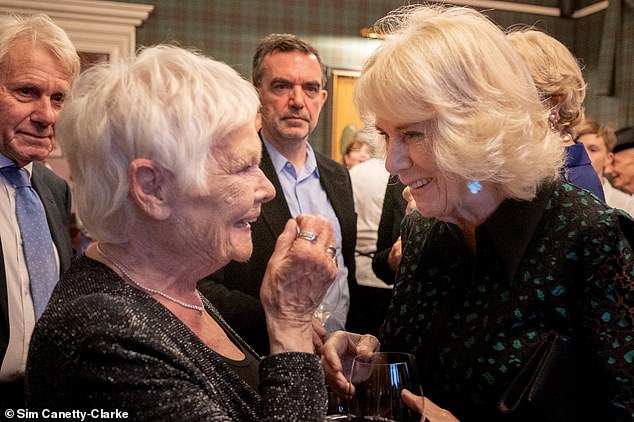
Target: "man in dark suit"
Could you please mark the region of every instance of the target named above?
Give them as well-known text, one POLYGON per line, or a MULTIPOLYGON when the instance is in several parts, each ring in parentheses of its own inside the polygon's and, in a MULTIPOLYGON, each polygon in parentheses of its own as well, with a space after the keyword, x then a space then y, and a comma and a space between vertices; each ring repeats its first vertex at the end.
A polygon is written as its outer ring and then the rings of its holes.
POLYGON ((5 16, 0 17, 0 140, 0 237, 1 243, 0 278, 0 363, 0 409, 24 407, 23 380, 30 336, 38 316, 47 300, 47 293, 33 292, 31 260, 27 256, 24 239, 16 209, 18 185, 6 173, 10 168, 30 183, 37 195, 33 195, 35 204, 40 201, 44 210, 46 221, 42 218, 43 227, 51 232, 44 234, 49 266, 47 287, 41 289, 46 292, 53 287, 60 275, 70 264, 72 249, 69 230, 70 192, 67 184, 38 161, 46 159, 55 145, 54 125, 73 77, 79 73, 79 56, 65 32, 43 14, 29 17, 5 16))
POLYGON ((400 226, 405 214, 407 203, 403 197, 403 191, 405 187, 396 175, 390 177, 385 191, 382 211, 377 234, 377 251, 372 260, 372 268, 377 277, 388 284, 394 284, 396 272, 401 260, 400 226))
POLYGON ((327 96, 325 71, 317 51, 307 43, 292 35, 275 33, 263 39, 257 48, 253 61, 253 81, 261 100, 261 137, 263 144, 260 168, 274 185, 277 193, 275 199, 262 205, 261 217, 251 225, 253 244, 253 255, 247 263, 231 263, 221 271, 200 282, 199 288, 219 309, 225 319, 261 354, 268 354, 268 339, 265 320, 257 300, 263 275, 277 239, 288 219, 300 214, 318 214, 327 218, 334 227, 337 240, 335 257, 340 271, 322 303, 326 329, 330 332, 348 327, 354 318, 349 312, 354 303, 355 280, 354 253, 356 238, 356 222, 350 177, 345 167, 312 149, 308 139, 316 125, 327 96), (221 282, 226 288, 219 286, 214 282, 221 282))

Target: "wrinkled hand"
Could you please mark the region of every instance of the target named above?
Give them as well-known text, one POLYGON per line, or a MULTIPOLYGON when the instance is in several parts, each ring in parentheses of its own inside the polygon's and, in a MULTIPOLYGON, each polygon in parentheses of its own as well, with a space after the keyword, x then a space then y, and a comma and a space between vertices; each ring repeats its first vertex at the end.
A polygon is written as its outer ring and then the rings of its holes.
POLYGON ((336 244, 331 224, 323 217, 302 215, 288 221, 284 230, 278 238, 275 248, 267 267, 260 292, 260 298, 265 312, 269 334, 271 354, 289 351, 313 352, 313 314, 337 274, 337 267, 326 247, 336 244), (299 231, 311 232, 317 234, 317 240, 311 241, 296 237, 299 231))
POLYGON ((389 266, 392 271, 397 271, 401 261, 402 257, 402 251, 401 238, 400 235, 392 247, 388 255, 387 261, 389 266))
POLYGON ((421 422, 429 421, 430 422, 459 422, 459 420, 453 416, 450 412, 437 406, 430 400, 421 396, 416 395, 405 389, 404 389, 401 396, 404 404, 409 408, 417 412, 422 415, 420 421, 421 422))
POLYGON ((313 318, 312 322, 313 334, 313 342, 315 353, 319 356, 321 356, 324 344, 326 340, 327 332, 326 328, 322 324, 317 318, 313 318))
POLYGON ((327 382, 336 393, 342 398, 349 399, 354 395, 354 386, 348 381, 353 360, 357 356, 368 357, 374 352, 379 350, 380 344, 377 338, 369 334, 363 335, 351 333, 344 331, 335 331, 328 339, 324 345, 322 356, 322 362, 327 382))

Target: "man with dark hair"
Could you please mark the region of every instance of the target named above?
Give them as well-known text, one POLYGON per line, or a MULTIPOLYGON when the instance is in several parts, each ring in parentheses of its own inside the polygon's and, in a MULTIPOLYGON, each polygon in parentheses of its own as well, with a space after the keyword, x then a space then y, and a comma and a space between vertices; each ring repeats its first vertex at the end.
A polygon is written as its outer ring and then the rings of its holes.
POLYGON ((44 15, 25 17, 4 14, 0 19, 0 237, 1 241, 0 326, 0 409, 24 407, 23 381, 29 343, 35 323, 41 314, 60 275, 70 264, 72 249, 69 230, 70 196, 68 185, 39 162, 46 158, 55 146, 54 127, 72 80, 79 72, 79 56, 65 32, 44 15))
POLYGON ((335 256, 339 269, 337 278, 328 291, 322 303, 322 321, 329 333, 346 326, 350 302, 350 290, 356 287, 354 260, 354 251, 356 239, 356 222, 350 177, 342 165, 313 150, 309 142, 309 137, 318 122, 320 112, 327 98, 325 70, 317 51, 309 44, 293 35, 285 34, 273 34, 263 39, 257 48, 253 61, 253 81, 261 100, 261 125, 260 135, 263 144, 260 168, 275 186, 277 193, 275 199, 263 205, 260 218, 251 225, 254 251, 249 263, 233 263, 198 284, 202 292, 217 303, 224 318, 261 354, 268 354, 268 338, 263 314, 253 304, 252 298, 258 298, 262 278, 276 241, 287 220, 301 214, 316 214, 324 216, 332 223, 336 234, 335 256), (231 280, 230 288, 235 288, 249 295, 252 299, 219 297, 220 291, 213 282, 231 280))

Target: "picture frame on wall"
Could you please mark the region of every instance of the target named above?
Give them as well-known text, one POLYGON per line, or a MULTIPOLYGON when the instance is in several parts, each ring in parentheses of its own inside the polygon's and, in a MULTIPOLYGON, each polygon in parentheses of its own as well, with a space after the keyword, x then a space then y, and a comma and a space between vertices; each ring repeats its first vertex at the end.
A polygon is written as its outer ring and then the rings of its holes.
POLYGON ((333 69, 331 77, 331 92, 330 92, 332 108, 331 117, 331 158, 338 162, 342 162, 343 151, 342 150, 342 140, 352 135, 363 127, 363 123, 355 108, 353 100, 353 92, 356 81, 360 75, 360 71, 337 69, 333 69))

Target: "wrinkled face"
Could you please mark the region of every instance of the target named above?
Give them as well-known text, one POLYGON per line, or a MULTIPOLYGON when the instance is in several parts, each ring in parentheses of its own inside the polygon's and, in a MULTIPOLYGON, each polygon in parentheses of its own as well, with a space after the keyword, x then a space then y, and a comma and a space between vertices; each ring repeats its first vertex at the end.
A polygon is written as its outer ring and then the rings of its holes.
POLYGON ((317 124, 319 115, 327 96, 327 92, 322 89, 322 73, 320 65, 316 57, 312 54, 308 55, 298 51, 291 52, 274 52, 264 57, 262 64, 264 69, 261 84, 258 88, 261 104, 261 123, 266 138, 275 145, 302 142, 306 140, 317 124))
POLYGON ((613 154, 613 158, 611 168, 612 183, 614 187, 625 190, 631 194, 634 193, 634 148, 629 148, 613 154))
POLYGON ((275 194, 274 187, 259 168, 261 153, 261 144, 254 125, 250 124, 236 129, 213 144, 207 161, 209 191, 203 195, 189 195, 182 201, 178 212, 186 215, 184 224, 178 225, 190 231, 186 234, 191 240, 191 244, 199 251, 209 251, 210 256, 217 266, 224 266, 231 260, 245 262, 252 254, 251 223, 257 219, 260 214, 261 204, 272 199, 275 194))
POLYGON ((402 183, 409 187, 411 196, 416 202, 416 207, 422 216, 452 222, 461 217, 459 212, 461 199, 469 194, 465 183, 461 183, 456 179, 450 178, 438 168, 429 143, 425 136, 423 123, 410 124, 376 117, 376 129, 385 136, 386 144, 386 168, 392 174, 397 174, 402 183))
POLYGON ((594 169, 602 180, 603 174, 605 167, 609 165, 610 159, 608 150, 603 138, 595 134, 588 133, 581 136, 578 139, 584 146, 591 160, 594 169))
POLYGON ((344 155, 344 163, 348 169, 349 169, 358 164, 368 160, 371 156, 369 146, 363 143, 360 146, 352 148, 348 153, 344 155))
POLYGON ((15 161, 21 166, 25 165, 34 160, 44 160, 55 146, 54 133, 54 126, 62 107, 65 96, 69 88, 69 75, 55 56, 40 44, 32 45, 30 41, 17 40, 12 45, 8 53, 5 68, 0 70, 0 153, 15 161))

